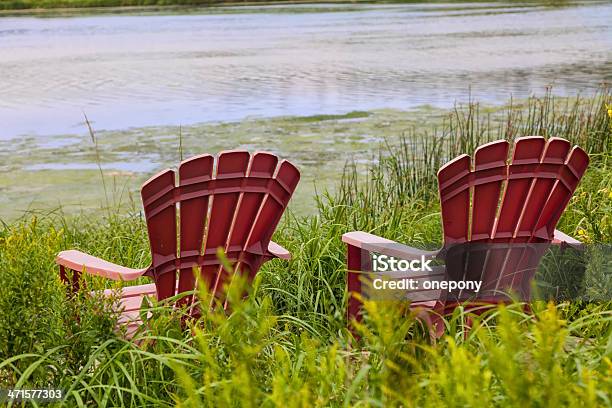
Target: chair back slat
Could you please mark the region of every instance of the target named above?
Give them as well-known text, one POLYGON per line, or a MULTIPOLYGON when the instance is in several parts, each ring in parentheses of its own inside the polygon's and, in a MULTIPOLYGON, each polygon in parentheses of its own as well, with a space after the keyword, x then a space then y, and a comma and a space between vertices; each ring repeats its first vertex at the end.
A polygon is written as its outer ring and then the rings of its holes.
MULTIPOLYGON (((220 152, 218 159, 215 184, 215 191, 210 212, 210 219, 203 254, 211 257, 215 256, 218 248, 226 249, 228 239, 237 210, 241 193, 236 187, 241 186, 247 173, 251 155, 245 151, 220 152)), ((221 289, 225 279, 226 271, 218 264, 202 265, 202 278, 206 280, 211 290, 216 293, 221 289)), ((230 259, 234 260, 231 254, 227 254, 230 259)))
POLYGON ((463 155, 458 157, 441 168, 438 172, 438 177, 442 216, 444 235, 445 242, 449 244, 467 242, 469 230, 470 202, 469 179, 471 171, 471 161, 469 155, 463 155))
MULTIPOLYGON (((201 254, 205 229, 208 218, 209 196, 202 195, 180 201, 180 256, 182 260, 188 257, 197 257, 201 254)), ((214 157, 210 155, 202 155, 183 161, 179 166, 179 184, 183 196, 190 196, 192 192, 197 192, 203 188, 207 188, 213 178, 214 164, 214 157)), ((178 293, 189 291, 193 289, 195 284, 195 279, 193 271, 196 262, 182 264, 179 272, 178 293)), ((189 302, 191 298, 185 298, 182 302, 189 302)))
MULTIPOLYGON (((179 166, 178 174, 179 180, 175 186, 175 171, 169 170, 159 173, 144 184, 141 191, 147 222, 153 262, 146 275, 155 278, 158 299, 163 299, 178 293, 193 290, 197 282, 193 272, 195 266, 201 272, 197 278, 203 280, 214 293, 218 294, 228 277, 217 256, 217 248, 223 248, 230 261, 236 262, 236 271, 243 270, 251 276, 257 272, 262 263, 273 257, 267 250, 271 237, 299 180, 299 173, 293 165, 285 160, 278 166, 278 157, 269 153, 259 152, 252 155, 245 151, 221 152, 216 159, 210 155, 199 156, 183 161, 179 166)), ((185 296, 181 302, 189 302, 191 298, 185 296)))
MULTIPOLYGON (((532 179, 530 190, 525 200, 523 214, 518 224, 518 228, 515 232, 515 242, 524 242, 533 241, 536 224, 550 194, 567 156, 570 149, 570 143, 565 139, 552 138, 546 144, 543 155, 538 166, 533 173, 525 176, 532 179)), ((513 200, 513 197, 506 197, 505 199, 513 200)), ((549 241, 552 239, 544 239, 549 241)))
POLYGON ((509 145, 507 141, 503 140, 490 143, 479 147, 475 152, 474 172, 478 178, 492 180, 488 182, 474 185, 473 197, 472 226, 470 236, 470 241, 473 241, 491 238, 494 225, 497 213, 498 205, 502 183, 506 177, 507 167, 506 162, 508 154, 509 145))
MULTIPOLYGON (((507 141, 503 140, 486 144, 475 150, 472 177, 473 181, 471 227, 469 233, 469 241, 490 240, 495 222, 498 203, 503 182, 507 169, 506 163, 509 146, 507 141)), ((447 265, 455 269, 463 269, 463 271, 448 271, 454 276, 458 276, 466 280, 482 280, 487 271, 483 266, 488 262, 489 251, 478 250, 474 251, 469 250, 462 254, 458 252, 457 256, 464 255, 465 259, 455 259, 447 265)), ((451 294, 461 300, 465 295, 461 290, 451 294)), ((468 186, 464 187, 469 194, 468 186)))
MULTIPOLYGON (((246 249, 247 240, 257 218, 258 214, 266 196, 266 192, 244 192, 242 198, 241 203, 235 225, 230 238, 228 249, 230 251, 246 249)), ((261 185, 267 190, 277 167, 278 159, 275 155, 269 153, 259 152, 254 155, 252 161, 249 172, 249 177, 259 179, 261 185)))
POLYGON ((585 151, 575 146, 569 154, 564 167, 563 165, 559 174, 559 180, 555 181, 553 188, 537 222, 535 229, 535 235, 540 238, 549 238, 553 236, 555 228, 564 210, 569 202, 589 163, 589 158, 585 151))
POLYGON ((154 176, 143 185, 141 192, 147 224, 152 258, 152 269, 163 267, 164 271, 156 271, 158 276, 155 280, 158 294, 158 298, 162 299, 174 295, 174 286, 176 271, 173 262, 177 254, 176 208, 173 204, 175 183, 175 172, 171 170, 166 170, 154 176))
POLYGON ((267 250, 267 246, 275 229, 279 222, 282 214, 282 209, 286 207, 300 179, 300 174, 296 167, 288 161, 284 160, 280 163, 277 173, 269 184, 268 193, 264 199, 256 217, 251 231, 246 244, 246 249, 252 254, 265 254, 267 250))
MULTIPOLYGON (((263 188, 262 192, 254 192, 250 191, 243 193, 235 224, 228 242, 228 246, 226 252, 231 253, 244 250, 248 247, 247 242, 256 223, 262 207, 265 203, 269 187, 273 181, 273 177, 277 167, 278 159, 275 155, 263 152, 259 152, 253 156, 249 171, 249 179, 251 185, 256 184, 263 188)), ((236 272, 244 273, 248 275, 258 267, 256 260, 257 256, 246 254, 241 257, 241 262, 236 265, 236 272)), ((282 208, 279 210, 282 215, 282 208)))
POLYGON ((500 212, 495 230, 492 237, 498 241, 506 241, 513 238, 522 215, 533 180, 532 177, 521 177, 536 169, 539 164, 546 143, 544 138, 538 137, 524 137, 518 139, 515 143, 512 159, 508 169, 508 178, 506 187, 502 196, 500 212))

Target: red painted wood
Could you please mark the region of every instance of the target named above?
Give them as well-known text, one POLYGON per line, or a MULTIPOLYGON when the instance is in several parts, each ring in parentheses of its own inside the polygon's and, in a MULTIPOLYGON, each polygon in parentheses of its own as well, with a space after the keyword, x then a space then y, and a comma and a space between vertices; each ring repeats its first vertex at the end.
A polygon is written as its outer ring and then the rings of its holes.
MULTIPOLYGON (((205 228, 207 220, 209 204, 209 195, 204 195, 180 200, 180 256, 182 261, 190 257, 198 257, 202 251, 205 228)), ((214 163, 214 157, 210 155, 202 155, 183 161, 179 167, 179 183, 182 195, 187 196, 192 193, 198 192, 209 187, 210 181, 213 177, 214 163)), ((178 293, 190 291, 195 288, 195 280, 193 268, 198 266, 197 261, 182 262, 179 271, 178 293)), ((191 297, 185 297, 180 301, 184 303, 191 303, 191 297)))
POLYGON ((352 321, 361 322, 363 318, 362 309, 362 302, 353 295, 362 293, 362 280, 364 277, 364 272, 370 272, 372 269, 370 255, 367 251, 363 251, 358 247, 351 245, 347 245, 347 266, 348 270, 347 281, 347 294, 348 298, 347 315, 347 322, 352 333, 355 338, 360 339, 351 323, 352 321))
POLYGON ((554 230, 565 208, 569 202, 573 194, 589 163, 589 158, 585 151, 578 147, 574 147, 568 156, 568 158, 558 173, 558 178, 555 182, 551 192, 539 216, 535 229, 535 235, 539 238, 548 240, 552 240, 554 236, 554 230))
MULTIPOLYGON (((170 178, 167 172, 161 173, 143 186, 143 198, 148 225, 154 229, 149 232, 156 236, 160 230, 160 219, 167 224, 176 205, 180 205, 179 255, 173 257, 165 252, 156 257, 150 273, 168 297, 175 283, 175 276, 168 271, 179 270, 178 292, 192 291, 196 285, 193 269, 199 267, 199 276, 217 296, 228 278, 217 257, 217 249, 222 247, 231 261, 237 261, 236 268, 252 276, 266 260, 274 257, 267 250, 273 232, 284 211, 299 180, 299 173, 293 165, 285 161, 278 165, 278 159, 274 154, 259 152, 252 156, 246 151, 222 152, 217 159, 209 155, 198 156, 183 162, 179 167, 179 184, 177 188, 168 187, 170 178)), ((165 248, 170 235, 166 233, 163 237, 165 248)), ((151 242, 158 243, 159 238, 153 238, 151 242)), ((188 296, 182 301, 189 302, 188 296)))
POLYGON ((473 196, 472 225, 470 239, 471 242, 492 238, 492 232, 496 217, 502 182, 506 178, 507 166, 506 162, 508 154, 509 145, 507 141, 503 140, 484 145, 478 148, 475 152, 475 167, 474 171, 475 175, 474 182, 479 183, 474 186, 473 196))
POLYGON ((144 293, 140 296, 136 296, 122 297, 119 301, 117 307, 117 311, 127 312, 136 310, 140 310, 142 304, 143 298, 145 295, 144 293))
POLYGON ((348 245, 347 250, 347 265, 348 269, 347 284, 348 307, 347 308, 347 321, 349 322, 353 319, 360 321, 362 320, 361 303, 358 299, 354 297, 354 294, 361 294, 361 281, 359 278, 360 272, 366 269, 362 266, 361 249, 352 245, 348 245))
MULTIPOLYGON (((531 178, 530 190, 525 200, 518 228, 515 232, 515 237, 511 242, 524 242, 543 243, 552 241, 553 233, 537 236, 538 222, 541 218, 543 210, 550 198, 558 182, 559 175, 563 168, 570 146, 569 142, 563 139, 551 138, 545 145, 539 164, 524 175, 527 179, 531 178)), ((521 282, 526 281, 525 276, 532 277, 542 254, 538 257, 533 256, 534 246, 526 248, 509 248, 497 285, 501 288, 511 288, 512 290, 525 293, 526 291, 521 282)))
MULTIPOLYGON (((243 250, 247 248, 247 241, 255 224, 257 223, 259 213, 266 198, 266 192, 245 192, 242 197, 242 201, 229 242, 228 250, 243 250)), ((253 184, 264 187, 266 191, 270 188, 267 186, 272 182, 278 161, 277 157, 268 153, 258 153, 253 158, 249 174, 253 184)), ((279 209, 281 214, 283 209, 279 209)))
MULTIPOLYGON (((475 153, 474 169, 467 176, 469 156, 461 156, 443 167, 439 173, 440 194, 446 246, 462 242, 467 231, 461 222, 468 220, 465 203, 469 203, 469 187, 473 188, 472 198, 471 231, 465 241, 476 242, 483 240, 490 242, 548 242, 552 240, 556 224, 585 170, 588 164, 588 155, 576 146, 568 159, 569 143, 565 139, 551 138, 548 142, 542 137, 526 137, 516 140, 511 163, 506 166, 507 143, 503 141, 495 142, 480 147, 475 153), (507 184, 499 200, 503 181, 507 184), (499 218, 495 219, 499 203, 499 218), (573 166, 570 170, 570 160, 573 166)), ((524 275, 534 272, 539 258, 533 256, 531 248, 509 247, 480 251, 467 250, 464 261, 456 260, 455 268, 463 268, 464 279, 474 279, 480 272, 484 290, 494 290, 512 288, 515 283, 525 282, 524 275)), ((521 288, 523 294, 527 288, 521 288)))
MULTIPOLYGON (((236 214, 234 225, 226 249, 226 253, 234 253, 237 251, 244 251, 247 247, 247 241, 254 225, 256 224, 258 215, 266 197, 265 192, 244 192, 241 198, 241 202, 236 214)), ((249 177, 254 185, 267 186, 273 178, 277 165, 278 159, 275 155, 263 152, 259 152, 253 156, 249 170, 249 177)), ((240 263, 236 264, 236 272, 244 273, 250 276, 255 269, 256 272, 256 265, 253 265, 249 256, 243 256, 240 263)))
POLYGON ((282 161, 280 165, 277 173, 268 185, 269 193, 265 198, 257 215, 255 221, 247 241, 246 250, 253 254, 265 256, 268 254, 267 247, 271 239, 272 235, 282 216, 283 210, 287 205, 300 179, 300 174, 296 167, 287 161, 282 161))
POLYGON ((174 295, 174 285, 176 270, 173 266, 162 268, 167 262, 176 259, 177 251, 176 210, 173 201, 175 182, 175 172, 171 170, 166 170, 153 177, 143 185, 141 192, 147 224, 152 257, 152 271, 157 288, 158 298, 162 299, 174 295), (157 211, 161 206, 161 210, 157 211))
MULTIPOLYGON (((251 155, 245 151, 222 152, 218 159, 215 185, 216 191, 213 198, 209 227, 205 243, 204 254, 216 254, 218 248, 226 248, 231 227, 238 207, 240 192, 221 192, 224 188, 239 187, 247 173, 251 155)), ((207 281, 214 293, 219 293, 227 277, 227 271, 218 265, 206 265, 202 267, 202 277, 207 281)))
MULTIPOLYGON (((516 140, 511 161, 508 167, 507 183, 504 192, 502 193, 498 220, 493 235, 493 241, 502 243, 513 241, 514 236, 525 208, 531 188, 535 181, 533 177, 539 165, 546 143, 545 139, 541 137, 524 137, 516 140)), ((490 298, 495 299, 500 297, 499 288, 508 288, 514 280, 513 274, 523 256, 523 248, 501 248, 490 250, 482 271, 482 289, 491 293, 490 298)))
POLYGON ((544 138, 540 137, 526 137, 516 139, 512 160, 508 170, 508 178, 507 185, 502 197, 500 213, 495 232, 493 237, 503 242, 503 241, 513 237, 525 205, 533 180, 532 174, 523 174, 537 168, 546 143, 544 138))
MULTIPOLYGON (((548 175, 553 184, 538 215, 530 237, 526 238, 527 242, 540 243, 550 243, 554 238, 555 227, 561 215, 564 211, 587 167, 589 159, 587 154, 580 147, 575 147, 568 153, 570 147, 569 143, 563 139, 554 138, 549 140, 546 152, 542 160, 538 175, 548 175)), ((546 245, 541 244, 524 249, 520 259, 514 269, 518 275, 510 286, 516 290, 523 299, 527 299, 532 287, 526 281, 525 276, 533 276, 537 269, 538 264, 546 249, 546 245)))
MULTIPOLYGON (((498 203, 503 182, 507 177, 507 161, 509 145, 507 141, 502 140, 483 145, 475 151, 474 158, 472 212, 471 221, 470 242, 477 242, 482 241, 489 242, 492 236, 498 209, 498 203)), ((459 277, 468 280, 482 280, 486 283, 491 271, 499 272, 499 266, 495 255, 491 255, 491 250, 479 250, 471 250, 466 254, 464 275, 459 277)), ((459 299, 473 295, 459 291, 457 295, 459 299)))
POLYGON ((175 173, 169 169, 160 173, 149 180, 142 188, 142 195, 149 232, 153 262, 147 274, 155 279, 159 300, 176 294, 178 269, 178 292, 192 291, 195 287, 194 268, 199 272, 199 278, 205 281, 211 291, 219 293, 227 277, 217 258, 217 249, 222 247, 231 261, 238 261, 249 274, 255 274, 264 261, 273 257, 267 250, 270 239, 299 180, 299 173, 293 165, 285 161, 278 166, 278 159, 274 154, 260 152, 252 156, 246 151, 221 152, 217 158, 209 155, 198 156, 182 162, 179 167, 179 184, 175 186, 175 173), (177 221, 177 204, 180 208, 180 216, 177 221))
POLYGON ((570 145, 568 140, 551 138, 548 142, 545 147, 543 156, 538 167, 533 176, 534 178, 530 191, 525 202, 525 207, 516 234, 520 241, 530 241, 535 231, 536 227, 536 223, 555 183, 555 178, 559 173, 570 149, 570 145), (541 177, 548 174, 552 178, 548 178, 541 177))
MULTIPOLYGON (((578 147, 571 149, 568 141, 558 138, 545 139, 536 136, 519 138, 515 142, 511 161, 507 164, 508 143, 502 140, 484 145, 475 151, 473 169, 468 155, 459 156, 439 169, 438 176, 443 228, 447 274, 454 279, 482 280, 482 292, 486 295, 478 300, 501 302, 509 299, 507 292, 514 291, 523 300, 529 299, 531 280, 548 244, 553 240, 556 225, 585 171, 588 165, 588 155, 578 147), (469 242, 469 247, 456 247, 469 242), (478 243, 488 244, 480 249, 478 243)), ((348 258, 349 270, 364 270, 358 248, 348 244, 348 258)), ((461 302, 469 299, 470 293, 452 293, 447 302, 448 311, 461 302)), ((358 316, 360 305, 349 298, 348 317, 358 316)), ((361 292, 361 287, 349 271, 348 281, 349 291, 361 292)))
POLYGON ((454 243, 460 243, 468 241, 470 200, 469 179, 471 169, 470 156, 463 155, 458 157, 441 168, 438 173, 439 190, 440 196, 445 242, 449 244, 454 243))
POLYGON ((521 260, 515 269, 513 280, 509 285, 520 301, 527 301, 531 300, 531 294, 533 282, 533 278, 535 275, 541 259, 547 251, 548 244, 539 244, 535 246, 531 245, 524 250, 521 260))
MULTIPOLYGON (((156 296, 156 288, 154 284, 146 284, 144 285, 127 286, 120 289, 120 297, 124 298, 136 296, 142 296, 143 294, 156 296)), ((111 296, 117 293, 117 289, 107 289, 103 291, 105 296, 111 296)))
POLYGON ((527 256, 531 248, 526 248, 522 246, 512 243, 504 250, 498 252, 503 255, 502 262, 498 265, 499 269, 495 270, 495 265, 488 266, 487 274, 495 284, 496 294, 499 298, 500 292, 505 293, 517 290, 513 283, 522 281, 527 271, 527 256))
MULTIPOLYGON (((179 183, 175 184, 176 173, 171 170, 162 171, 147 181, 141 191, 152 257, 150 268, 134 270, 116 265, 77 251, 64 251, 55 259, 60 265, 60 278, 65 282, 69 281, 67 270, 78 264, 96 265, 100 275, 111 277, 129 276, 135 278, 143 275, 153 278, 154 284, 125 288, 118 303, 123 309, 122 319, 128 324, 128 334, 133 333, 141 323, 138 318, 139 303, 144 295, 155 293, 160 300, 195 289, 196 279, 206 280, 209 289, 217 294, 228 277, 217 256, 217 249, 221 247, 232 261, 251 278, 265 261, 277 257, 288 259, 289 252, 275 243, 273 253, 268 250, 271 237, 299 181, 299 170, 286 160, 278 164, 278 158, 274 154, 261 152, 252 155, 245 151, 221 152, 217 158, 210 155, 197 156, 182 162, 178 169, 179 183)), ((74 279, 70 290, 78 290, 78 280, 74 279)), ((190 303, 190 297, 183 297, 181 302, 190 303)), ((73 271, 74 277, 78 277, 81 271, 73 271)), ((113 291, 103 291, 108 297, 113 291)), ((199 312, 192 308, 191 312, 195 315, 199 312)))

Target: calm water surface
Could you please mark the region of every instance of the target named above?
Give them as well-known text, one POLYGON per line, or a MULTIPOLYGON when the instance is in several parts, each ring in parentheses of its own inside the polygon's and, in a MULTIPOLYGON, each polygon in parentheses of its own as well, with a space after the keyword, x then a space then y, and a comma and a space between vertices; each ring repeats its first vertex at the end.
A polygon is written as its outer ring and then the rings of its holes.
POLYGON ((201 122, 238 120, 251 116, 305 115, 385 108, 407 109, 424 104, 442 107, 467 98, 468 92, 481 101, 495 103, 542 92, 547 85, 554 85, 555 92, 564 95, 590 92, 603 81, 612 81, 612 3, 591 2, 558 8, 548 6, 493 3, 257 7, 196 11, 184 14, 98 15, 45 18, 28 16, 0 18, 0 140, 26 135, 83 133, 83 111, 94 123, 96 129, 121 129, 138 126, 191 124, 201 122))

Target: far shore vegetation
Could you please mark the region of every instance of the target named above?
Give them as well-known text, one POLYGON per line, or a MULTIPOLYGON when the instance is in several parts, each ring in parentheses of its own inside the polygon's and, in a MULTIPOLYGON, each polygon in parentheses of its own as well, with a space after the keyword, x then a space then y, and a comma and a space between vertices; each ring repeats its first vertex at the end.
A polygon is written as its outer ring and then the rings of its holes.
MULTIPOLYGON (((128 11, 132 9, 151 9, 175 7, 196 7, 229 6, 280 5, 303 4, 326 4, 385 3, 454 3, 470 2, 466 0, 451 0, 445 1, 435 0, 319 0, 0 0, 0 12, 33 11, 83 9, 107 9, 119 11, 128 11)), ((552 6, 566 5, 572 2, 568 0, 544 0, 540 2, 552 6)), ((483 0, 478 0, 474 2, 486 2, 483 0)), ((518 2, 513 0, 507 2, 518 2)))
POLYGON ((198 7, 212 6, 235 5, 254 5, 277 4, 298 4, 321 3, 341 3, 372 2, 363 0, 353 1, 344 1, 340 0, 320 1, 290 0, 248 0, 244 1, 238 0, 0 0, 0 10, 24 10, 47 9, 64 9, 87 8, 124 8, 159 7, 177 6, 198 7))

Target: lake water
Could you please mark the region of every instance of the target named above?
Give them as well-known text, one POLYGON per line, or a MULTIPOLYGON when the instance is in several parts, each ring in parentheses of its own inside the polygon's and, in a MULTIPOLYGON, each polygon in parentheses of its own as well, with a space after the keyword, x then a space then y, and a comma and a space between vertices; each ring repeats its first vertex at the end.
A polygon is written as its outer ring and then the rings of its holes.
POLYGON ((0 18, 0 140, 19 136, 84 133, 83 111, 98 130, 239 120, 248 117, 334 113, 381 108, 409 109, 418 105, 448 106, 471 95, 482 102, 504 103, 510 95, 520 98, 554 85, 554 92, 563 95, 592 92, 602 81, 612 81, 612 2, 589 2, 558 7, 537 4, 499 3, 359 5, 306 5, 192 10, 188 12, 85 15, 41 18, 30 16, 0 18))

